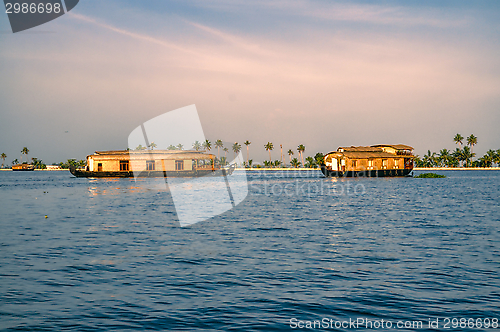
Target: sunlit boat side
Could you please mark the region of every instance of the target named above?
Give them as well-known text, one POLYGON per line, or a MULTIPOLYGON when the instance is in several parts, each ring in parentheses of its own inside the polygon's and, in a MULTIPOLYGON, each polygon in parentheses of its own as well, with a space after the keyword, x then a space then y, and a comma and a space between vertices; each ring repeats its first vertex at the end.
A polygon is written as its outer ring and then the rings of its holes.
POLYGON ((87 166, 83 169, 79 169, 75 167, 70 167, 70 173, 77 177, 189 177, 196 177, 208 175, 223 175, 232 173, 235 167, 222 167, 215 162, 215 155, 204 152, 206 151, 176 150, 134 150, 130 151, 124 150, 118 150, 114 151, 97 151, 92 155, 87 156, 87 166))
POLYGON ((406 176, 410 174, 413 169, 413 147, 402 144, 387 144, 389 145, 379 144, 381 145, 363 146, 340 147, 335 151, 329 152, 324 157, 324 163, 321 167, 322 173, 327 177, 387 177, 406 176))

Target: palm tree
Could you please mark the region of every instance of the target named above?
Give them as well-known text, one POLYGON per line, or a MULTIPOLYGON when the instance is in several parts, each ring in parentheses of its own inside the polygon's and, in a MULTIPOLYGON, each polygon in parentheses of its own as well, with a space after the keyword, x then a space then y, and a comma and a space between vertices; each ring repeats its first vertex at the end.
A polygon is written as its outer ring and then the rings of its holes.
POLYGON ((296 168, 301 165, 300 161, 297 158, 293 158, 291 161, 291 166, 296 168))
POLYGON ((239 143, 235 142, 232 147, 232 149, 235 154, 235 159, 236 161, 236 156, 241 150, 241 145, 239 143))
POLYGON ((183 145, 180 143, 179 143, 176 148, 179 150, 183 150, 183 145))
POLYGON ((201 149, 202 145, 201 144, 198 140, 194 142, 193 147, 196 151, 198 151, 201 149))
POLYGON ((17 158, 13 161, 12 162, 13 166, 14 165, 19 163, 18 159, 17 158))
MULTIPOLYGON (((471 154, 475 154, 473 152, 473 146, 477 144, 477 137, 472 134, 467 138, 467 143, 471 148, 471 154)), ((472 155, 471 159, 473 157, 472 155)))
POLYGON ((453 158, 457 161, 459 166, 462 166, 462 162, 466 160, 464 156, 464 151, 462 149, 458 148, 456 148, 456 149, 452 154, 453 158))
POLYGON ((211 149, 211 143, 207 138, 203 144, 203 147, 208 151, 212 150, 211 149))
POLYGON ((247 151, 247 165, 249 162, 249 145, 252 143, 248 140, 243 143, 246 145, 247 151))
POLYGON ((137 150, 145 150, 146 148, 147 147, 143 147, 142 144, 140 144, 134 149, 137 150))
POLYGON ((38 158, 34 158, 36 157, 32 158, 32 161, 33 167, 34 165, 36 169, 46 169, 46 165, 44 164, 42 160, 38 160, 38 158))
POLYGON ((306 158, 306 162, 305 167, 308 168, 314 168, 316 164, 315 165, 315 160, 311 157, 310 156, 306 158))
POLYGON ((218 155, 219 160, 220 158, 220 153, 219 149, 222 148, 223 148, 223 144, 222 140, 219 139, 215 141, 215 147, 217 147, 218 155))
POLYGON ((271 159, 271 150, 273 150, 274 146, 273 148, 273 143, 269 142, 265 145, 265 149, 269 152, 269 159, 270 163, 272 162, 271 159))
POLYGON ((462 157, 466 162, 466 167, 469 167, 473 157, 475 156, 475 153, 472 153, 472 152, 468 146, 465 146, 462 151, 462 157))
POLYGON ((167 149, 168 150, 176 150, 177 148, 173 145, 172 144, 168 146, 167 149))
POLYGON ((157 147, 157 144, 153 142, 151 142, 149 146, 151 149, 152 150, 157 147))
POLYGON ((2 169, 4 166, 4 162, 7 157, 8 156, 4 153, 3 152, 0 156, 0 157, 2 160, 2 169))
POLYGON ((464 138, 461 134, 457 133, 454 138, 454 142, 457 144, 459 144, 459 147, 460 149, 463 142, 464 138))
POLYGON ((495 156, 493 161, 497 164, 497 167, 500 166, 500 149, 496 151, 495 156))
POLYGON ((280 145, 280 153, 281 157, 280 160, 281 162, 280 164, 282 167, 283 163, 283 147, 281 143, 280 145))
POLYGON ((431 167, 436 166, 436 160, 435 153, 428 150, 428 152, 422 159, 422 160, 424 167, 431 167))
POLYGON ((225 160, 224 162, 226 165, 227 161, 227 152, 229 151, 227 147, 224 147, 223 150, 225 154, 224 160, 225 160))
POLYGON ((488 150, 484 156, 480 158, 480 163, 482 167, 492 167, 492 163, 493 163, 495 159, 496 153, 495 151, 490 149, 491 150, 488 150))
POLYGON ((323 153, 318 152, 314 157, 316 164, 316 165, 320 165, 321 166, 324 162, 324 157, 323 153))
POLYGON ((304 165, 304 162, 303 153, 305 150, 306 149, 304 145, 300 144, 297 148, 297 149, 302 160, 302 164, 304 165))
POLYGON ((437 156, 438 164, 441 167, 448 166, 449 164, 449 160, 451 156, 448 150, 446 149, 442 149, 440 152, 438 158, 437 156))
MULTIPOLYGON (((23 154, 27 156, 29 152, 29 151, 27 147, 24 147, 21 152, 23 154)), ((22 154, 21 156, 21 163, 22 161, 22 154)), ((28 160, 27 157, 26 159, 28 160)))
POLYGON ((290 164, 291 164, 292 159, 291 158, 292 154, 293 156, 294 154, 293 150, 289 149, 287 153, 289 154, 290 164))

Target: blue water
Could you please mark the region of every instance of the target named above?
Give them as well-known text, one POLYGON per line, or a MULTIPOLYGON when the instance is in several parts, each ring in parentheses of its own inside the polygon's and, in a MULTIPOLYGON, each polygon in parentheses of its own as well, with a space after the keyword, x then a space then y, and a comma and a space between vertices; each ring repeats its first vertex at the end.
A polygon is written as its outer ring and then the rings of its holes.
MULTIPOLYGON (((270 172, 249 174, 249 195, 241 204, 223 214, 188 227, 179 227, 170 192, 147 189, 130 179, 76 179, 67 172, 0 172, 0 331, 32 330, 73 331, 146 330, 267 331, 292 329, 291 323, 326 319, 339 322, 360 319, 375 321, 422 321, 424 326, 406 331, 478 331, 499 329, 467 328, 444 329, 445 319, 462 318, 477 320, 500 318, 500 171, 447 171, 445 179, 392 178, 380 179, 324 179, 316 172, 277 176, 270 172), (438 329, 428 328, 428 319, 438 320, 438 329)), ((348 328, 329 328, 338 331, 375 330, 352 326, 348 328)), ((395 326, 378 330, 399 330, 395 326)))

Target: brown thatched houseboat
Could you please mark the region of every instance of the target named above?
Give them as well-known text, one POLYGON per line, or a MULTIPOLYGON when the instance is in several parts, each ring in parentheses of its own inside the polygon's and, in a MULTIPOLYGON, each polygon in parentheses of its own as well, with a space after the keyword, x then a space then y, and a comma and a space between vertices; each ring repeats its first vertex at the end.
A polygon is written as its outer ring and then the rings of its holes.
POLYGON ((33 171, 35 170, 35 166, 34 165, 24 164, 17 164, 12 166, 12 171, 33 171))
POLYGON ((322 172, 326 177, 337 176, 355 177, 359 176, 372 177, 399 176, 407 176, 413 169, 413 161, 414 157, 411 146, 400 144, 386 145, 361 146, 340 147, 335 151, 327 153, 324 157, 324 164, 321 168, 322 172))
MULTIPOLYGON (((134 151, 120 150, 118 151, 97 151, 92 155, 87 156, 87 165, 85 169, 78 169, 74 167, 70 167, 70 172, 77 177, 174 177, 187 177, 202 176, 210 174, 218 174, 215 172, 222 168, 215 163, 215 155, 206 153, 202 151, 166 150, 146 150, 134 151)), ((224 173, 233 169, 222 169, 224 173)))

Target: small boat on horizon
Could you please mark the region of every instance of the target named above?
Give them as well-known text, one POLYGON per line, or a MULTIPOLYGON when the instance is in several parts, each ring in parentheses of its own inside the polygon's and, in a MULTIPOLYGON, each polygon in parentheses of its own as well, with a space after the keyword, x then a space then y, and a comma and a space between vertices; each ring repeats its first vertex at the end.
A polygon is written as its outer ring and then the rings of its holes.
POLYGON ((323 165, 321 165, 321 170, 325 177, 395 177, 408 176, 413 169, 413 160, 415 157, 413 154, 413 147, 402 144, 387 144, 389 145, 379 144, 381 145, 363 146, 340 147, 335 151, 329 152, 324 156, 323 165))
POLYGON ((35 166, 34 165, 26 164, 17 164, 12 166, 12 171, 33 171, 35 170, 35 166))

